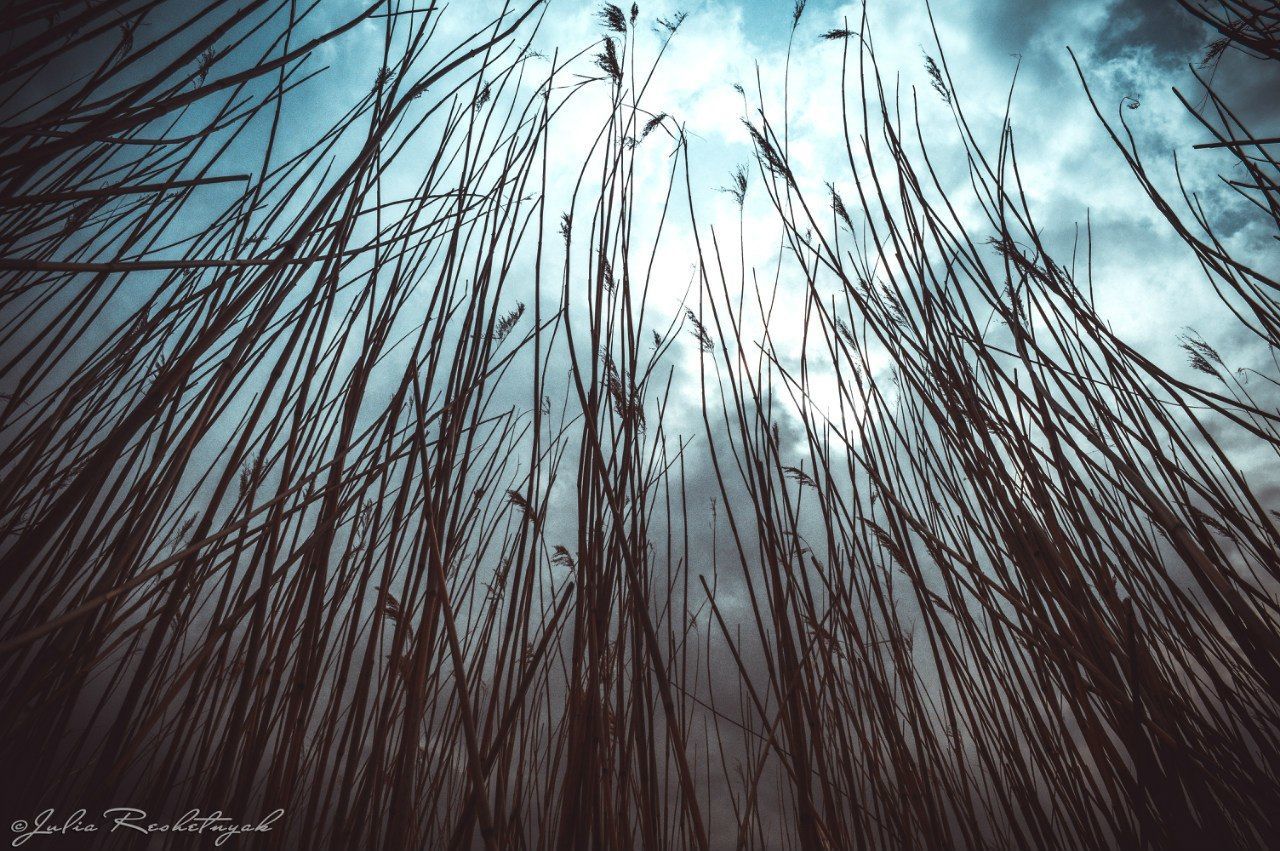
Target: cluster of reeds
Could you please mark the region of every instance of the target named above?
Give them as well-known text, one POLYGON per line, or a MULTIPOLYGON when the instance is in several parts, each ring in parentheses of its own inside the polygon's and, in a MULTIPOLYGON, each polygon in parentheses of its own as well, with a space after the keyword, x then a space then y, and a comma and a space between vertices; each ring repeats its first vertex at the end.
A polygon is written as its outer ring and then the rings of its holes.
MULTIPOLYGON (((902 107, 885 91, 864 19, 860 37, 846 29, 829 36, 845 44, 847 173, 818 194, 797 185, 783 132, 763 109, 751 128, 764 187, 785 227, 786 268, 806 289, 800 351, 775 341, 780 286, 756 284, 745 302, 717 241, 704 268, 717 339, 716 384, 730 389, 732 428, 715 453, 738 463, 716 468, 725 491, 745 485, 752 498, 728 520, 751 531, 740 559, 769 672, 753 725, 767 734, 799 847, 1262 847, 1275 835, 1280 810, 1277 597, 1280 543, 1265 465, 1248 476, 1238 466, 1240 441, 1269 457, 1280 445, 1274 392, 1248 390, 1212 346, 1192 335, 1184 347, 1209 387, 1181 380, 1118 339, 1093 308, 1091 270, 1055 260, 1025 198, 1008 120, 996 151, 980 149, 944 57, 926 64, 964 146, 972 195, 949 198, 919 127, 917 103, 902 107), (779 396, 803 422, 799 439, 779 440, 779 396), (766 328, 759 339, 741 333, 752 324, 766 328)), ((1148 180, 1132 144, 1120 144, 1135 172, 1222 291, 1243 301, 1269 343, 1277 283, 1230 255, 1212 236, 1212 213, 1192 207, 1204 235, 1193 234, 1148 180)), ((1218 129, 1245 163, 1263 200, 1275 188, 1269 141, 1218 129)), ((745 840, 756 790, 750 786, 738 794, 745 840)), ((1231 118, 1221 97, 1210 91, 1224 123, 1231 118)))
MULTIPOLYGON (((758 169, 734 173, 728 190, 740 205, 765 194, 779 224, 780 258, 768 284, 746 264, 746 246, 702 221, 683 128, 644 97, 682 17, 646 22, 639 7, 603 6, 600 41, 572 57, 534 51, 545 4, 512 2, 462 37, 442 5, 383 0, 336 21, 330 5, 292 0, 63 2, 10 12, 0 107, 0 562, 0 709, 5 819, 130 804, 169 821, 195 806, 249 822, 282 808, 271 831, 235 840, 278 848, 655 848, 1264 847, 1280 830, 1280 538, 1275 509, 1238 453, 1280 449, 1273 374, 1249 385, 1205 340, 1186 337, 1196 382, 1130 348, 1093 308, 1091 272, 1053 259, 1024 196, 1008 124, 994 153, 978 146, 943 56, 928 68, 968 161, 972 198, 949 200, 913 117, 884 92, 867 22, 827 32, 825 49, 846 51, 840 90, 849 170, 825 188, 804 187, 790 164, 786 111, 748 116, 758 169), (357 34, 380 45, 366 86, 339 112, 308 99, 322 57, 357 34), (570 100, 594 97, 601 115, 567 200, 553 194, 557 118, 570 100), (695 238, 695 286, 680 309, 654 303, 671 229, 695 238), (637 210, 658 146, 667 152, 662 210, 637 210), (690 370, 700 385, 701 420, 671 416, 690 370), (786 300, 799 347, 777 332, 786 300)), ((1121 131, 1116 136, 1136 175, 1245 324, 1276 345, 1276 283, 1214 239, 1212 211, 1176 212, 1121 131)), ((1276 221, 1276 162, 1212 89, 1205 125, 1250 175, 1236 186, 1276 221)), ((1215 22, 1226 39, 1274 60, 1275 10, 1231 3, 1215 22)), ((115 833, 85 841, 127 847, 137 837, 115 833)))

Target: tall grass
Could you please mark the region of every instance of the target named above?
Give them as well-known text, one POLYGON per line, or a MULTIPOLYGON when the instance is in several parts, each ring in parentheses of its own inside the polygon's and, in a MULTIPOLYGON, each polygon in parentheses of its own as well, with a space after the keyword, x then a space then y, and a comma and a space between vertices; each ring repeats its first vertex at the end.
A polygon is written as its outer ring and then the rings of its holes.
MULTIPOLYGON (((279 848, 1149 848, 1266 847, 1280 830, 1280 531, 1263 472, 1241 469, 1237 452, 1280 449, 1274 374, 1249 382, 1199 336, 1182 340, 1195 380, 1126 344, 1094 308, 1092 268, 1053 256, 1026 196, 1008 119, 994 151, 980 146, 942 48, 927 64, 936 98, 902 109, 885 87, 867 20, 826 33, 821 48, 845 53, 838 90, 848 171, 808 187, 792 165, 787 117, 755 97, 746 132, 757 156, 727 187, 740 206, 764 197, 779 228, 780 260, 772 272, 747 268, 744 228, 708 223, 684 127, 645 96, 683 17, 649 22, 638 7, 603 6, 599 40, 573 56, 535 52, 545 4, 512 2, 463 35, 444 6, 382 1, 340 20, 325 3, 60 2, 9 14, 0 135, 0 522, 4 532, 0 690, 6 819, 129 804, 169 820, 196 806, 250 821, 283 809, 270 831, 237 840, 279 848), (969 172, 965 198, 946 188, 916 118, 922 109, 948 110, 969 172), (599 115, 564 209, 548 175, 564 168, 554 128, 584 99, 599 115), (694 287, 678 310, 656 298, 677 228, 695 240, 694 287), (354 73, 369 69, 343 112, 310 99, 312 76, 354 73), (381 57, 339 52, 355 33, 381 43, 381 57), (655 184, 665 199, 659 212, 637 209, 655 184), (646 153, 669 151, 660 185, 646 153)), ((1242 323, 1274 349, 1279 317, 1265 258, 1237 258, 1214 234, 1214 211, 1166 200, 1122 121, 1097 111, 1136 178, 1242 323)), ((1208 108, 1183 100, 1247 176, 1233 183, 1277 227, 1274 142, 1249 131, 1206 77, 1208 108)), ((1237 47, 1274 61, 1276 9, 1235 3, 1186 6, 1218 29, 1208 60, 1237 47)), ((115 833, 92 841, 122 848, 134 837, 115 833)))

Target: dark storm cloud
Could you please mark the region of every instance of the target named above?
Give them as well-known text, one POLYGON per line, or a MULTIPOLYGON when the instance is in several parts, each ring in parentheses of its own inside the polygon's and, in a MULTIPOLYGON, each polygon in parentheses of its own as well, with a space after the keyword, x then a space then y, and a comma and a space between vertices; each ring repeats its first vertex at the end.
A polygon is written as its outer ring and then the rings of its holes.
POLYGON ((1040 43, 1046 46, 1064 41, 1064 34, 1075 29, 1074 21, 1104 13, 1107 22, 1096 32, 1096 39, 1090 46, 1100 58, 1108 59, 1135 48, 1147 48, 1162 62, 1182 64, 1198 60, 1213 32, 1183 12, 1173 0, 1136 0, 1132 2, 1077 2, 1073 0, 995 0, 995 2, 971 4, 973 32, 996 50, 1007 52, 1023 52, 1040 43))
MULTIPOLYGON (((1199 100, 1200 92, 1192 71, 1233 93, 1232 108, 1259 119, 1275 116, 1275 91, 1280 82, 1273 63, 1262 63, 1233 49, 1210 59, 1209 48, 1221 36, 1215 28, 1187 13, 1176 0, 1133 0, 1076 2, 1072 0, 996 0, 992 3, 971 3, 968 30, 994 53, 1018 54, 1027 58, 1069 46, 1087 51, 1095 62, 1104 63, 1134 55, 1142 55, 1144 70, 1168 75, 1168 83, 1199 100), (1082 31, 1081 21, 1095 22, 1082 31)), ((1028 70, 1052 73, 1052 68, 1032 64, 1028 70)))

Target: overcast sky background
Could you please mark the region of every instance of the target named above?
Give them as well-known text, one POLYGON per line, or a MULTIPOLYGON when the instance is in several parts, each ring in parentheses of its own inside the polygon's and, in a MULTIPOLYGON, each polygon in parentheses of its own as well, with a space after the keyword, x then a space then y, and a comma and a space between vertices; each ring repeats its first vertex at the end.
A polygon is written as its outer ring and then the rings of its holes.
MULTIPOLYGON (((1191 324, 1239 366, 1253 364, 1266 353, 1242 336, 1194 261, 1144 195, 1089 105, 1066 48, 1074 49, 1104 114, 1114 122, 1126 97, 1140 105, 1123 111, 1149 167, 1164 190, 1176 199, 1175 153, 1188 189, 1211 195, 1221 236, 1274 263, 1274 238, 1217 179, 1233 167, 1223 153, 1191 151, 1191 145, 1209 138, 1173 95, 1175 85, 1195 103, 1202 97, 1189 66, 1198 66, 1215 34, 1170 0, 999 0, 976 2, 934 2, 932 11, 962 106, 980 138, 994 148, 999 136, 1008 90, 1017 70, 1011 113, 1021 170, 1038 223, 1057 261, 1068 262, 1087 213, 1092 220, 1094 277, 1099 310, 1125 340, 1181 372, 1177 333, 1191 324)), ((772 122, 781 115, 783 71, 790 34, 792 3, 763 0, 651 0, 640 4, 637 62, 647 65, 659 45, 651 21, 683 10, 688 16, 665 56, 643 101, 650 111, 667 113, 685 126, 702 227, 736 231, 737 208, 732 198, 718 191, 736 165, 753 160, 742 118, 755 118, 757 80, 772 122), (733 89, 735 83, 745 86, 750 105, 733 89)), ((810 0, 795 32, 790 71, 790 149, 802 190, 816 200, 828 180, 852 194, 842 143, 839 103, 841 43, 821 41, 820 34, 834 27, 858 28, 862 4, 810 0)), ((868 5, 871 34, 885 81, 898 81, 905 104, 915 91, 932 155, 960 200, 967 193, 962 161, 951 114, 930 87, 923 55, 938 56, 924 0, 872 0, 868 5)), ((550 210, 576 177, 585 147, 599 129, 608 92, 604 83, 578 97, 553 132, 550 210)), ((1233 95, 1233 105, 1266 128, 1275 116, 1273 74, 1261 63, 1229 52, 1213 72, 1233 95)), ((538 40, 543 52, 576 52, 601 37, 598 2, 552 0, 538 40)), ((689 285, 693 245, 687 222, 676 221, 659 258, 659 277, 669 283, 655 301, 673 311, 689 285)), ((656 220, 666 188, 672 142, 663 137, 641 145, 637 168, 643 178, 637 203, 639 223, 656 220)), ((744 210, 749 268, 769 268, 776 259, 780 233, 774 212, 757 185, 744 210)), ((444 26, 460 33, 501 10, 495 1, 447 7, 444 26)), ((336 45, 336 52, 360 51, 358 38, 336 45)), ((355 74, 349 85, 360 89, 368 83, 355 74)))
MULTIPOLYGON (((1098 310, 1121 337, 1173 373, 1194 378, 1176 338, 1191 326, 1222 352, 1229 367, 1262 366, 1270 354, 1223 307, 1191 254, 1143 193, 1090 106, 1067 49, 1073 48, 1103 113, 1114 125, 1122 112, 1156 181, 1180 210, 1175 155, 1186 187, 1207 197, 1222 239, 1273 270, 1277 264, 1274 236, 1219 179, 1235 167, 1223 152, 1192 151, 1191 146, 1209 138, 1174 95, 1175 85, 1194 103, 1203 97, 1193 73, 1216 34, 1171 0, 1001 0, 974 2, 934 2, 932 13, 961 104, 981 143, 996 149, 1010 86, 1017 74, 1010 107, 1022 178, 1045 242, 1059 263, 1069 264, 1074 250, 1082 256, 1085 217, 1092 219, 1094 284, 1098 310)), ((651 23, 680 11, 687 13, 643 100, 649 111, 668 113, 687 130, 696 204, 702 233, 734 234, 738 208, 723 188, 735 166, 754 160, 743 118, 757 120, 757 85, 772 123, 779 124, 793 3, 756 0, 651 0, 639 4, 637 64, 651 62, 660 41, 651 23), (748 104, 733 87, 746 88, 748 104)), ((853 192, 842 140, 840 106, 841 43, 819 38, 832 27, 858 28, 863 4, 810 0, 795 31, 790 64, 789 103, 790 151, 801 189, 812 200, 822 201, 829 181, 849 199, 853 192)), ((924 57, 940 55, 924 0, 872 0, 867 6, 870 33, 886 85, 897 83, 904 105, 918 98, 921 127, 954 201, 974 211, 953 118, 929 83, 924 57)), ((603 83, 577 97, 552 133, 549 210, 567 209, 568 189, 605 114, 608 89, 603 83)), ((1230 51, 1215 68, 1203 70, 1231 92, 1233 106, 1261 129, 1275 126, 1274 70, 1230 51)), ((668 222, 655 273, 655 309, 676 314, 689 288, 696 256, 687 217, 668 222)), ((552 0, 539 39, 542 52, 572 53, 602 37, 598 2, 552 0)), ((748 270, 771 271, 777 263, 781 231, 753 164, 744 220, 748 270)), ((647 140, 638 150, 637 227, 654 226, 662 206, 673 143, 666 137, 647 140)), ((447 8, 445 21, 460 31, 501 9, 497 2, 447 8)), ((771 330, 785 344, 786 318, 771 330)), ((685 374, 694 375, 691 350, 685 374)))

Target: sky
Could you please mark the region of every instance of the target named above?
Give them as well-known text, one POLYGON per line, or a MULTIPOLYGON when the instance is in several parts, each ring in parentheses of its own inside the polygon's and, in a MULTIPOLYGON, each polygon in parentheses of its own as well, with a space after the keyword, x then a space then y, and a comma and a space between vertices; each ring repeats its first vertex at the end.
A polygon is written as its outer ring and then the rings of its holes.
MULTIPOLYGON (((1177 329, 1195 321, 1208 338, 1231 329, 1188 251, 1175 244, 1171 231, 1144 196, 1090 106, 1067 49, 1072 47, 1105 116, 1114 121, 1122 109, 1146 162, 1166 191, 1176 194, 1174 155, 1190 190, 1214 194, 1223 233, 1234 240, 1270 239, 1221 188, 1218 175, 1232 166, 1222 155, 1191 151, 1191 145, 1207 138, 1172 92, 1175 85, 1196 102, 1200 96, 1189 66, 1198 65, 1213 34, 1170 1, 1026 0, 966 3, 934 2, 938 38, 956 83, 956 94, 981 139, 997 140, 1010 87, 1017 74, 1009 109, 1023 176, 1041 226, 1061 256, 1069 254, 1079 226, 1091 218, 1098 307, 1128 341, 1174 353, 1177 329)), ((820 41, 819 34, 836 27, 857 28, 862 5, 810 0, 791 38, 792 3, 743 0, 653 1, 640 5, 638 62, 653 56, 658 40, 644 23, 682 10, 688 14, 643 99, 652 111, 668 112, 686 128, 702 220, 725 227, 737 216, 733 198, 717 192, 737 164, 751 162, 752 151, 742 118, 754 119, 757 83, 772 121, 780 114, 788 41, 792 42, 788 94, 791 151, 802 186, 815 195, 828 180, 839 187, 848 179, 839 127, 840 43, 820 41), (735 83, 745 87, 750 104, 733 89, 735 83)), ((870 0, 868 14, 881 72, 918 98, 925 135, 945 170, 957 140, 949 112, 929 86, 924 55, 939 56, 924 0, 870 0)), ((577 50, 603 35, 597 15, 600 3, 553 0, 539 38, 544 50, 577 50)), ((1213 74, 1229 80, 1244 113, 1267 117, 1269 81, 1260 64, 1229 54, 1213 74)), ((584 96, 557 131, 555 163, 576 174, 577 160, 570 152, 599 126, 590 118, 601 102, 584 96)), ((748 245, 760 249, 747 265, 767 265, 778 232, 767 204, 750 192, 745 214, 748 245)), ((670 151, 655 144, 640 166, 661 175, 670 151)), ((478 3, 457 15, 458 27, 498 10, 497 3, 478 3)), ((688 262, 673 246, 670 272, 683 292, 688 262)), ((958 167, 949 174, 957 187, 964 181, 958 167)))
MULTIPOLYGON (((1202 95, 1192 69, 1230 86, 1237 108, 1263 125, 1275 114, 1265 67, 1244 56, 1229 54, 1214 68, 1199 69, 1213 33, 1169 0, 998 0, 978 3, 869 0, 866 14, 881 73, 909 112, 914 98, 924 138, 950 192, 963 202, 968 186, 952 114, 930 86, 925 57, 946 58, 961 105, 980 142, 996 146, 1008 105, 1023 181, 1044 240, 1060 263, 1080 253, 1087 219, 1093 235, 1092 258, 1097 308, 1119 336, 1175 374, 1192 376, 1177 336, 1190 327, 1225 354, 1230 367, 1259 366, 1269 353, 1244 333, 1210 287, 1194 258, 1145 196, 1091 106, 1068 49, 1073 52, 1103 115, 1115 126, 1123 118, 1158 185, 1180 205, 1176 164, 1187 190, 1211 198, 1219 235, 1251 256, 1275 258, 1270 233, 1220 181, 1233 165, 1222 153, 1195 151, 1190 146, 1208 138, 1174 93, 1175 86, 1196 104, 1202 95)), ((792 32, 793 3, 752 0, 651 0, 638 6, 637 62, 651 62, 660 41, 648 22, 683 11, 688 15, 658 67, 643 102, 653 112, 666 112, 686 130, 699 224, 705 232, 737 232, 737 203, 720 189, 738 164, 752 164, 753 152, 743 120, 758 121, 759 97, 774 124, 787 104, 790 151, 802 191, 820 198, 827 182, 850 194, 839 107, 842 42, 822 41, 821 34, 838 26, 858 30, 863 4, 810 0, 792 32)), ((550 205, 562 204, 599 122, 607 88, 582 95, 553 132, 550 205)), ((603 36, 597 2, 552 0, 538 40, 545 53, 578 50, 603 36)), ((688 221, 669 222, 658 262, 658 306, 677 313, 689 288, 695 253, 688 221)), ((754 166, 743 216, 747 270, 770 270, 778 260, 780 229, 754 166)), ((657 138, 637 151, 641 190, 636 219, 655 223, 661 210, 672 143, 657 138)), ((449 8, 460 28, 500 9, 496 2, 449 8)), ((780 322, 772 330, 785 343, 789 329, 780 322)))

